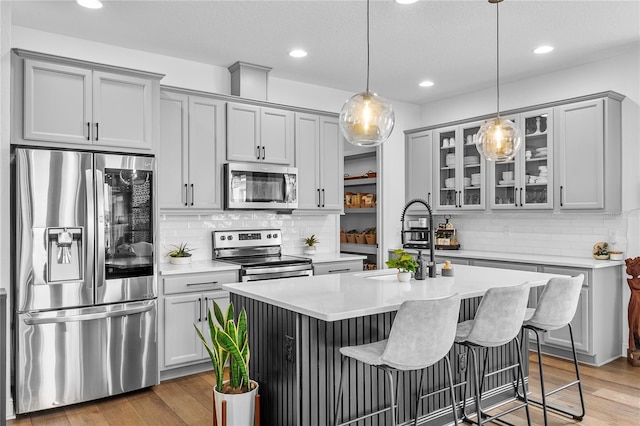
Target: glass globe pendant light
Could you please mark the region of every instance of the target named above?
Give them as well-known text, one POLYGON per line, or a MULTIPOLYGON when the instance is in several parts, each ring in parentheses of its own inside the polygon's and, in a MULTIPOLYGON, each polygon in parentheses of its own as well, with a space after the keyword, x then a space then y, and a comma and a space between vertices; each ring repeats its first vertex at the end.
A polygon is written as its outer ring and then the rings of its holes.
POLYGON ((503 0, 488 0, 490 3, 496 3, 496 30, 497 71, 496 75, 497 87, 497 117, 489 120, 482 125, 478 133, 476 147, 479 153, 486 159, 490 161, 502 162, 511 160, 517 153, 522 143, 521 132, 514 122, 500 117, 499 94, 499 24, 498 4, 503 0))
POLYGON ((356 94, 346 101, 342 108, 339 119, 339 123, 342 134, 349 143, 359 146, 376 146, 381 144, 391 135, 395 122, 395 116, 392 105, 383 97, 369 90, 369 0, 367 0, 367 70, 366 91, 356 94))

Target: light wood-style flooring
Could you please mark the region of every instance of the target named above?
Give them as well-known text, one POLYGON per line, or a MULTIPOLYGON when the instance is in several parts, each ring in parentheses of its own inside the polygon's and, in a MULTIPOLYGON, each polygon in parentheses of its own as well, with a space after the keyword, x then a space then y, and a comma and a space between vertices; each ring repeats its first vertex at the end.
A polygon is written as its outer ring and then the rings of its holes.
MULTIPOLYGON (((11 426, 43 425, 212 425, 212 387, 215 382, 213 374, 208 372, 163 382, 158 386, 124 395, 23 416, 8 422, 11 426)), ((581 365, 581 373, 586 402, 587 415, 581 423, 555 414, 549 414, 549 424, 554 425, 566 425, 579 424, 587 426, 616 425, 640 426, 640 368, 632 368, 623 357, 599 368, 581 365)), ((573 380, 573 365, 569 361, 544 356, 544 360, 547 388, 573 380)), ((564 391, 552 396, 552 400, 558 400, 570 407, 580 406, 573 386, 569 391, 564 391)), ((532 364, 530 380, 532 392, 537 395, 539 385, 537 374, 536 355, 531 354, 530 359, 532 364)), ((524 410, 519 410, 505 418, 517 425, 527 424, 524 410)), ((533 405, 530 409, 533 425, 543 425, 542 409, 533 405)))

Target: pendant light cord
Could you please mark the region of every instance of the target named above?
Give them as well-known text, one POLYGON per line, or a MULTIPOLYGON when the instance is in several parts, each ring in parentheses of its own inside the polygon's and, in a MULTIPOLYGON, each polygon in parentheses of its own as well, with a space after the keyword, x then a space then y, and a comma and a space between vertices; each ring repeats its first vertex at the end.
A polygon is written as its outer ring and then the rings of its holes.
POLYGON ((500 59, 499 48, 499 0, 496 4, 496 50, 497 54, 496 55, 496 76, 497 98, 497 116, 499 120, 500 114, 500 93, 499 74, 500 64, 499 57, 500 59))
POLYGON ((367 36, 367 67, 366 88, 366 93, 370 92, 369 91, 369 80, 370 58, 370 37, 369 20, 370 20, 369 16, 370 0, 367 0, 367 22, 366 26, 367 36))

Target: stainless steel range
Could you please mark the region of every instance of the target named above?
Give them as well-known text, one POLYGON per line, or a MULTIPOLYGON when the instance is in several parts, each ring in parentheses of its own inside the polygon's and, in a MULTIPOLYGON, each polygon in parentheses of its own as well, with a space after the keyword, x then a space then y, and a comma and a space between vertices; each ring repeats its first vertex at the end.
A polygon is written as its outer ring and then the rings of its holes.
POLYGON ((213 259, 224 261, 241 265, 241 277, 243 282, 305 276, 312 276, 313 272, 311 259, 285 255, 281 254, 282 236, 281 230, 277 229, 262 230, 212 231, 213 253, 213 259))

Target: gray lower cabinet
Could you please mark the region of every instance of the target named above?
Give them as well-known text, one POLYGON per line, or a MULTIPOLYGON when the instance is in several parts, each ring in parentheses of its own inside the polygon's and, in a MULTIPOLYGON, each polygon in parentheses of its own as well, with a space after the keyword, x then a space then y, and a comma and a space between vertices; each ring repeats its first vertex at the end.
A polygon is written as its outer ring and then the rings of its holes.
MULTIPOLYGON (((208 335, 207 317, 209 309, 213 310, 213 300, 225 311, 229 303, 229 293, 222 290, 222 284, 238 282, 238 270, 227 271, 166 276, 161 278, 162 290, 160 306, 159 350, 161 371, 209 361, 208 355, 194 329, 194 325, 200 328, 204 335, 208 335)), ((173 374, 169 376, 175 377, 182 374, 173 374)))
POLYGON ((352 260, 318 263, 313 263, 313 271, 314 275, 322 275, 344 273, 355 272, 359 272, 363 271, 363 262, 360 258, 360 260, 352 260))
MULTIPOLYGON (((438 253, 435 261, 440 264, 449 259, 453 264, 465 264, 475 266, 532 271, 573 276, 584 274, 585 278, 575 316, 571 322, 577 354, 580 361, 599 366, 609 362, 621 356, 622 350, 622 329, 620 316, 623 309, 622 302, 622 265, 602 268, 584 268, 479 259, 451 257, 438 253)), ((568 326, 542 334, 542 352, 549 354, 571 359, 571 345, 568 326)), ((534 308, 543 288, 531 292, 529 306, 534 308)), ((534 339, 536 334, 530 333, 530 338, 534 339)))

